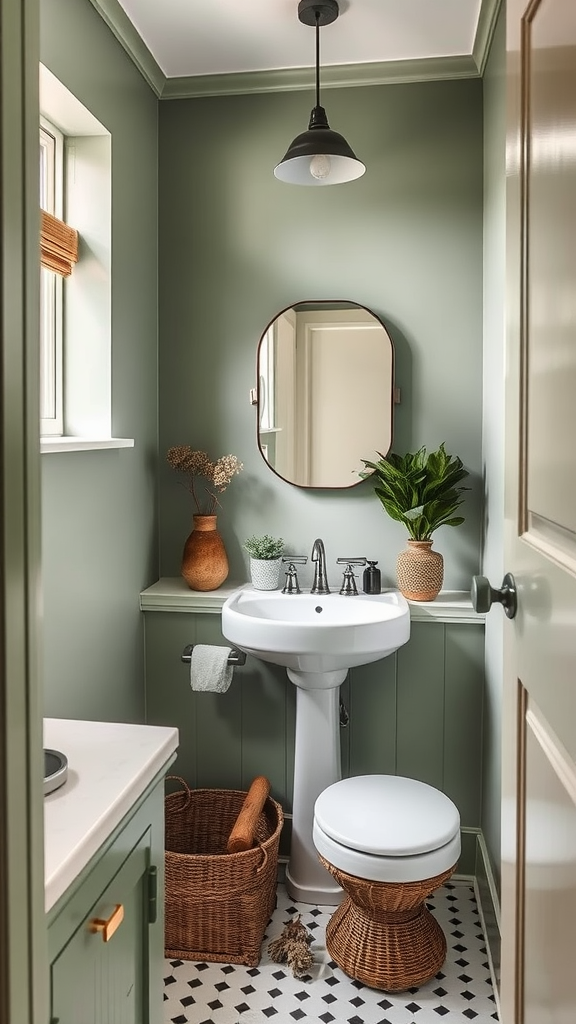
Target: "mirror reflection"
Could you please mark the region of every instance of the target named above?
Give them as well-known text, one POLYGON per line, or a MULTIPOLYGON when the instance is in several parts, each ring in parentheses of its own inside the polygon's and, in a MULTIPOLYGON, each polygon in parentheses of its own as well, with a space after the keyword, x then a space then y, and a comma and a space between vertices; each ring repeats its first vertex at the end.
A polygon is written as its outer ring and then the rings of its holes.
POLYGON ((387 454, 392 442, 393 383, 393 346, 387 330, 377 316, 361 305, 345 301, 299 302, 280 312, 265 330, 258 347, 257 427, 260 452, 272 470, 287 481, 302 487, 329 488, 350 488, 361 482, 357 474, 364 469, 361 459, 372 457, 376 451, 387 454))

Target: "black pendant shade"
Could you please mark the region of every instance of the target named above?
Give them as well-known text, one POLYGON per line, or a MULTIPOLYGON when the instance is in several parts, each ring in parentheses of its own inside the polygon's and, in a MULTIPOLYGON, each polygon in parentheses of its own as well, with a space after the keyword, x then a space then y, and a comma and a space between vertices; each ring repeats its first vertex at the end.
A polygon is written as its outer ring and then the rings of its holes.
POLYGON ((337 18, 339 12, 336 0, 301 0, 298 10, 299 19, 306 24, 316 26, 316 104, 311 113, 308 129, 293 140, 283 158, 273 171, 279 180, 292 184, 312 186, 344 183, 360 177, 366 170, 365 166, 356 156, 344 137, 330 128, 324 108, 320 104, 319 67, 319 29, 321 24, 329 24, 337 18))

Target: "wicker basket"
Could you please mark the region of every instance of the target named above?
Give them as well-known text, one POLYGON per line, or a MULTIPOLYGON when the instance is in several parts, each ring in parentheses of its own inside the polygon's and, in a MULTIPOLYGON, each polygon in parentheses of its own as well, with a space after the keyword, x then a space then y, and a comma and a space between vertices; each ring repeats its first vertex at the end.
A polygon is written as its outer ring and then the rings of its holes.
POLYGON ((185 789, 165 797, 166 844, 165 865, 165 953, 168 958, 243 964, 252 967, 259 963, 264 932, 275 906, 279 840, 283 822, 282 807, 271 798, 267 798, 256 827, 254 849, 231 854, 226 853, 226 843, 247 795, 244 791, 213 789, 190 789, 182 778, 173 776, 185 789))

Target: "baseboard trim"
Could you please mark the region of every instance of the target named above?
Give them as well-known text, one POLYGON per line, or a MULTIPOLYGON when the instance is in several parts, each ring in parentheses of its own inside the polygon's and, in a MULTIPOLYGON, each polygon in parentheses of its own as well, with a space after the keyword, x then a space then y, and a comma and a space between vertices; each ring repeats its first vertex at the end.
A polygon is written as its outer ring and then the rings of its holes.
POLYGON ((486 937, 487 954, 498 1011, 500 1011, 499 1002, 501 950, 501 920, 499 895, 486 842, 481 831, 477 831, 476 864, 474 886, 483 930, 486 937))

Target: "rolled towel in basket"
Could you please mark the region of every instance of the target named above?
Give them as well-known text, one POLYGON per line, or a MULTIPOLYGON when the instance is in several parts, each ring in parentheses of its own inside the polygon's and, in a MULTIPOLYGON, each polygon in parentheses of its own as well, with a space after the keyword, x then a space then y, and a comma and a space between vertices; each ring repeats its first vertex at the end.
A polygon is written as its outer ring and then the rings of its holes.
POLYGON ((230 685, 233 673, 233 666, 228 664, 228 658, 231 651, 230 647, 195 644, 192 650, 190 664, 190 682, 192 690, 199 691, 222 693, 226 692, 230 685))

